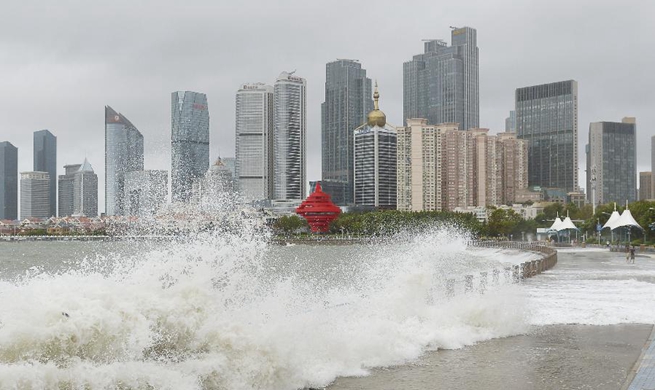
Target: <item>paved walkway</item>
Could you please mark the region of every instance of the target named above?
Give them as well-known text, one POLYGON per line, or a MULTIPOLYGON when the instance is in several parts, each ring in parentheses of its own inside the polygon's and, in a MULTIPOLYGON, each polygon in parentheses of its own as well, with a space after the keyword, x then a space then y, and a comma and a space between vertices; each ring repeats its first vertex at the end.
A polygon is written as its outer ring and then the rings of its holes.
POLYGON ((635 365, 631 374, 628 378, 627 382, 622 389, 631 390, 655 390, 655 326, 640 357, 635 365))

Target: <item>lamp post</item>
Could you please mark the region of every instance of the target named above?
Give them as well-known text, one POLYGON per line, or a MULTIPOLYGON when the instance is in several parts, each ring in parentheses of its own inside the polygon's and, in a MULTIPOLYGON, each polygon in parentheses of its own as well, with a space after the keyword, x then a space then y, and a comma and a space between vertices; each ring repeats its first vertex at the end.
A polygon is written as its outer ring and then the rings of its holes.
POLYGON ((597 223, 596 228, 598 235, 598 244, 601 245, 601 229, 597 228, 600 226, 599 218, 597 218, 597 223))

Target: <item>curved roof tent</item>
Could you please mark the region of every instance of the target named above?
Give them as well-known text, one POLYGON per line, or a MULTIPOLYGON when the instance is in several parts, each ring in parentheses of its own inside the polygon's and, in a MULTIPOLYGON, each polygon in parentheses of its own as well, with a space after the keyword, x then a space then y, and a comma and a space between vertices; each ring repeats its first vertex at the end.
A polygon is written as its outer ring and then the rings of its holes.
POLYGON ((633 217, 630 211, 626 205, 626 210, 624 210, 620 217, 611 229, 613 230, 620 227, 636 227, 642 230, 644 229, 636 222, 636 221, 633 217))
POLYGON ((560 226, 561 226, 563 222, 558 215, 549 229, 550 230, 558 231, 560 230, 560 226))
POLYGON ((611 215, 607 222, 606 222, 602 228, 602 229, 609 228, 612 230, 616 227, 616 223, 617 223, 620 217, 619 213, 615 210, 611 215))
POLYGON ((563 230, 579 230, 574 224, 568 215, 564 220, 559 226, 558 231, 563 230))

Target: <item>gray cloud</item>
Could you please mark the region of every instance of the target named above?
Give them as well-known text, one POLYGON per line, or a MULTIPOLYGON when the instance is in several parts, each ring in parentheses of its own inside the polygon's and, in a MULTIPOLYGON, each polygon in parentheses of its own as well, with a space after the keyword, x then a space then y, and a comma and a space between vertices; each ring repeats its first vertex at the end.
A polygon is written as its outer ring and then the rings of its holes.
POLYGON ((60 172, 64 164, 81 162, 86 155, 94 166, 104 190, 104 105, 108 104, 128 117, 144 133, 146 149, 146 169, 170 169, 170 92, 177 90, 193 90, 208 93, 211 119, 211 156, 234 156, 234 94, 241 83, 258 81, 272 83, 282 70, 294 70, 308 81, 309 179, 320 179, 320 113, 325 77, 325 63, 336 58, 357 58, 381 87, 381 105, 391 124, 402 125, 402 63, 422 51, 421 38, 449 38, 449 25, 476 27, 480 51, 481 125, 495 132, 504 130, 504 119, 512 108, 516 87, 569 79, 579 81, 580 176, 584 178, 584 148, 590 121, 618 121, 624 116, 636 116, 638 125, 638 170, 650 170, 650 141, 655 120, 653 91, 655 58, 652 48, 655 31, 649 17, 655 10, 655 2, 625 1, 619 6, 615 1, 465 1, 450 5, 431 1, 335 1, 324 3, 305 1, 254 1, 236 2, 200 0, 192 3, 166 0, 154 2, 117 0, 107 4, 66 0, 57 2, 37 1, 16 2, 5 5, 0 20, 0 111, 4 120, 0 128, 0 140, 8 140, 19 147, 19 170, 32 170, 32 131, 48 128, 58 137, 60 172))

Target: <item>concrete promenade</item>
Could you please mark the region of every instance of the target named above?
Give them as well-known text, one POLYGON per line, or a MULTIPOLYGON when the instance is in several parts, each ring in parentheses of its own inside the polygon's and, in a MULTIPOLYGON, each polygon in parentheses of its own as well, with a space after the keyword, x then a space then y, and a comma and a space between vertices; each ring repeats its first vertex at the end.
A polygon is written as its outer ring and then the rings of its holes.
POLYGON ((525 281, 525 290, 534 296, 532 303, 543 302, 547 308, 540 312, 554 316, 553 324, 534 325, 528 334, 490 340, 459 349, 428 351, 418 360, 397 366, 372 369, 370 376, 339 378, 327 389, 332 390, 452 389, 525 390, 585 389, 624 390, 655 390, 655 334, 652 299, 655 294, 655 256, 647 253, 638 254, 636 264, 626 264, 623 255, 599 249, 583 250, 572 248, 558 252, 558 263, 552 271, 525 281), (609 325, 584 325, 595 318, 602 324, 605 317, 609 325), (621 315, 610 318, 618 309, 621 315))

